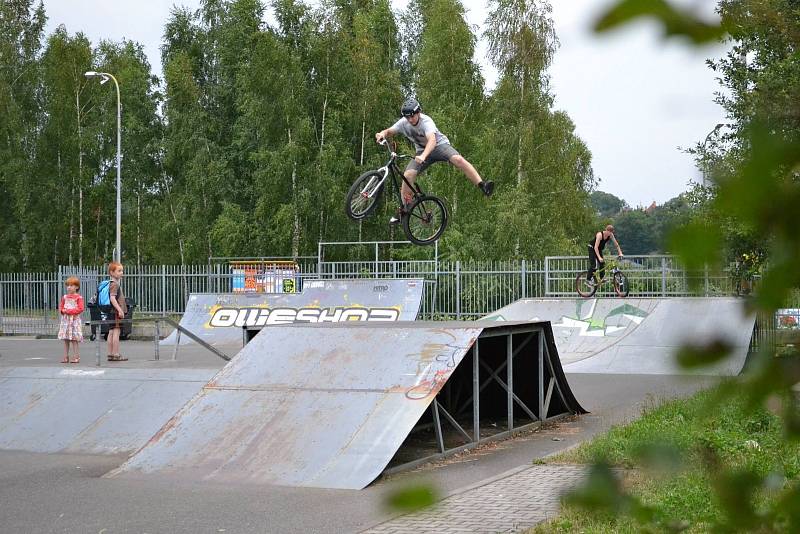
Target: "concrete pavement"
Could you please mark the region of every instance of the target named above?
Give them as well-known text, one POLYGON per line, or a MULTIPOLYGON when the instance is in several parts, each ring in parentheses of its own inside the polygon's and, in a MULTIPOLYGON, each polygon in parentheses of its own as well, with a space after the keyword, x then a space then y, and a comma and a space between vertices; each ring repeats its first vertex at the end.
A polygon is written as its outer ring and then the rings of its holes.
MULTIPOLYGON (((464 514, 493 526, 497 515, 521 527, 542 512, 553 513, 553 493, 537 498, 536 489, 544 479, 538 466, 531 467, 532 460, 566 449, 609 428, 639 415, 643 406, 663 399, 684 396, 716 382, 713 377, 679 377, 664 375, 572 375, 567 377, 579 401, 593 413, 503 442, 490 444, 448 460, 426 465, 412 472, 385 478, 360 491, 195 483, 171 479, 105 479, 100 476, 121 464, 125 457, 27 453, 0 450, 0 525, 7 532, 151 532, 261 532, 354 532, 391 527, 391 521, 415 521, 410 517, 399 517, 382 506, 386 495, 398 487, 421 482, 434 484, 445 498, 440 506, 455 506, 442 512, 454 531, 464 514), (530 507, 516 506, 482 512, 468 503, 483 499, 479 491, 495 492, 502 487, 501 495, 525 495, 530 507)), ((220 368, 225 362, 196 346, 181 347, 177 361, 166 359, 153 361, 153 342, 123 342, 123 352, 131 358, 130 362, 111 363, 103 361, 102 366, 156 368, 179 366, 198 368, 220 368)), ((0 338, 0 366, 59 366, 61 346, 59 341, 0 338)), ((79 367, 94 368, 93 359, 84 357, 79 367)), ((561 476, 549 474, 551 480, 561 476)))

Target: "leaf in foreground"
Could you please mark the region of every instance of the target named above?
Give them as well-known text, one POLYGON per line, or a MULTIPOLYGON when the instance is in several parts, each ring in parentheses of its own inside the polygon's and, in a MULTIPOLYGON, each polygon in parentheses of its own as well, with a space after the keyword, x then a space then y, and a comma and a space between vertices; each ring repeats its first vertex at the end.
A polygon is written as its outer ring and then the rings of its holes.
POLYGON ((432 505, 439 500, 438 491, 432 486, 423 484, 419 484, 402 488, 392 492, 388 496, 386 500, 386 504, 388 508, 394 511, 407 512, 417 511, 432 505))

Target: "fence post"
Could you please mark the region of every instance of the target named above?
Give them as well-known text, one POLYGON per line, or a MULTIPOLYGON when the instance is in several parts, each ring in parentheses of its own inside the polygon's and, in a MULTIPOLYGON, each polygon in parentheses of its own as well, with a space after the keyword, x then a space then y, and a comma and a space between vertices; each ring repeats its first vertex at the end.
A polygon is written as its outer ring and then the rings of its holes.
POLYGON ((666 257, 662 257, 661 260, 661 265, 662 285, 661 283, 662 289, 662 297, 666 297, 666 257))
POLYGON ((544 262, 544 292, 545 296, 550 296, 549 273, 549 261, 550 257, 545 257, 544 262))
POLYGON ((160 360, 159 344, 160 338, 160 322, 157 318, 154 322, 154 358, 156 361, 160 360))
POLYGON ((457 260, 456 263, 455 275, 456 279, 456 291, 455 300, 456 314, 457 320, 460 320, 461 316, 460 296, 461 292, 460 287, 460 260, 457 260))
POLYGON ((318 246, 317 269, 317 279, 322 279, 322 242, 318 242, 318 246))
POLYGON ((181 338, 181 331, 180 329, 176 329, 176 336, 175 345, 173 350, 172 359, 173 361, 177 360, 177 356, 181 338))
POLYGON ((162 264, 161 269, 161 298, 162 306, 161 315, 164 316, 166 315, 166 266, 162 264))
POLYGON ((708 266, 706 263, 704 266, 704 282, 705 294, 704 296, 708 297, 709 295, 709 277, 708 266))
POLYGON ((521 298, 527 298, 527 285, 526 280, 527 276, 526 261, 524 258, 521 263, 521 298))

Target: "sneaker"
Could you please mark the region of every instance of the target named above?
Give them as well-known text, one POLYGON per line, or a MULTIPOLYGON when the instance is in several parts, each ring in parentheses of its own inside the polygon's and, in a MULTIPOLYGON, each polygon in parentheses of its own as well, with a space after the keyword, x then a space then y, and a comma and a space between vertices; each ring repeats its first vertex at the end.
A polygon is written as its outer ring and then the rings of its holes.
POLYGON ((479 185, 479 187, 486 197, 490 197, 492 195, 494 188, 494 182, 492 181, 482 181, 479 185))
POLYGON ((593 278, 586 281, 586 285, 590 287, 594 287, 597 285, 595 280, 593 278))
POLYGON ((389 223, 391 225, 396 225, 400 223, 403 215, 405 212, 405 207, 401 208, 397 208, 395 215, 394 215, 390 218, 389 223))

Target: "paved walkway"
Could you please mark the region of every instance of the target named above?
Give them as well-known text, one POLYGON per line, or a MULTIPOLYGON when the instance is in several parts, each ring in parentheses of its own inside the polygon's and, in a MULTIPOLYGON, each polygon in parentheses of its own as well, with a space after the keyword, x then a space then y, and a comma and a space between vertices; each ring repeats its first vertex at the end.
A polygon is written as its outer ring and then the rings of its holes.
POLYGON ((560 507, 560 495, 580 483, 586 472, 586 467, 573 465, 538 465, 518 469, 462 491, 443 500, 432 507, 416 513, 398 517, 367 530, 364 534, 483 533, 518 532, 557 515, 560 507))

